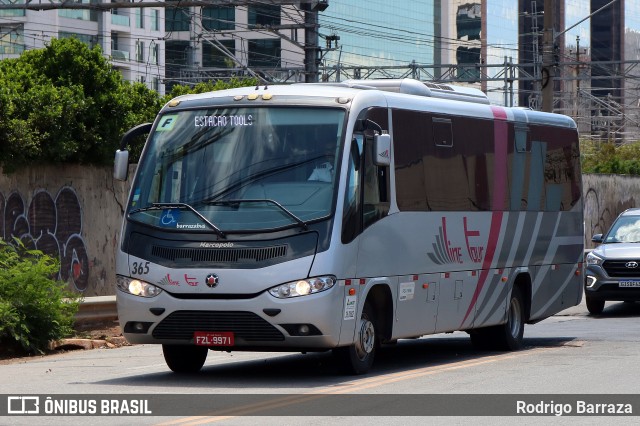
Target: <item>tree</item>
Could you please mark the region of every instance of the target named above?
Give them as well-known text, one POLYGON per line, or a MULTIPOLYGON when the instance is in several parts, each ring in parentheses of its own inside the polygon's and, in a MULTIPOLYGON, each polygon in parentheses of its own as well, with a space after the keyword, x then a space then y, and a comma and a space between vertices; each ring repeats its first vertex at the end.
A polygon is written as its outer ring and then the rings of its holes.
MULTIPOLYGON (((152 121, 165 103, 175 96, 258 84, 256 78, 200 83, 195 86, 174 86, 170 94, 163 97, 141 83, 131 83, 123 80, 121 73, 110 64, 98 45, 92 49, 76 38, 52 39, 46 48, 26 51, 19 58, 0 60, 0 165, 4 172, 11 172, 22 166, 38 163, 66 163, 103 165, 112 164, 114 152, 118 149, 121 136, 132 127, 140 123, 152 121)), ((141 149, 140 145, 132 148, 131 160, 136 161, 141 149)))
POLYGON ((111 66, 98 47, 91 49, 76 38, 54 39, 46 48, 26 51, 19 58, 0 61, 0 133, 0 163, 7 172, 24 165, 40 162, 92 164, 110 164, 123 132, 138 122, 151 120, 163 103, 158 93, 139 83, 130 83, 123 80, 120 72, 111 66))

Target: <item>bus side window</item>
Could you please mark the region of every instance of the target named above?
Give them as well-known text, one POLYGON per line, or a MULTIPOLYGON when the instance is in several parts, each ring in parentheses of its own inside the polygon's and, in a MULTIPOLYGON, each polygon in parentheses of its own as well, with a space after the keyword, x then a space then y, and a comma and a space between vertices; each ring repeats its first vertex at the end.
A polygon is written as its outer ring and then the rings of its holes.
POLYGON ((363 139, 361 135, 355 136, 351 144, 347 175, 347 184, 344 202, 342 232, 342 242, 346 244, 352 241, 361 231, 361 181, 362 159, 363 139))

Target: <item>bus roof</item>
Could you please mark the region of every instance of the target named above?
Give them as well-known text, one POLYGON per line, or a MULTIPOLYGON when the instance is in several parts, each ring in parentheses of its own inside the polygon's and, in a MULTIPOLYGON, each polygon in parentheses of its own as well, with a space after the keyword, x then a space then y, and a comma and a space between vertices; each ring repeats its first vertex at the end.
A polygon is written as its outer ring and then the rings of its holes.
MULTIPOLYGON (((334 83, 302 83, 250 86, 197 94, 182 95, 168 102, 166 106, 197 107, 204 107, 214 100, 238 101, 242 100, 269 99, 273 96, 289 98, 286 104, 291 105, 298 103, 313 104, 324 99, 329 104, 348 104, 357 98, 370 96, 386 98, 390 107, 400 107, 406 104, 409 109, 421 104, 427 110, 436 110, 446 114, 454 114, 492 117, 489 99, 481 90, 467 87, 426 82, 406 78, 404 79, 352 80, 334 83), (430 103, 432 108, 427 107, 430 103)), ((508 120, 513 120, 518 122, 533 123, 572 128, 577 128, 576 124, 570 117, 522 108, 497 107, 507 111, 508 120)))

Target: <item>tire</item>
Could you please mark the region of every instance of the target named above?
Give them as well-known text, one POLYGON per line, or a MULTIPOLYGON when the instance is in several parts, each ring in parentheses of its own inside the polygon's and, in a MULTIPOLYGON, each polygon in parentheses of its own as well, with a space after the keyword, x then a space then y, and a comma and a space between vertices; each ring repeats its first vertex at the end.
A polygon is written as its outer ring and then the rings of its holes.
POLYGON ((585 296, 585 298, 586 306, 590 314, 594 315, 598 315, 602 313, 605 305, 605 300, 595 299, 592 298, 588 296, 585 296))
POLYGON ((355 343, 349 346, 335 348, 333 352, 341 366, 347 374, 355 374, 357 375, 366 373, 371 369, 379 343, 377 332, 376 323, 371 303, 365 302, 360 320, 358 326, 357 334, 355 343))
POLYGON ((513 287, 507 313, 507 322, 501 325, 473 330, 469 332, 471 339, 473 345, 480 349, 490 349, 512 351, 520 349, 523 344, 524 327, 525 321, 525 311, 524 298, 519 287, 513 287))
POLYGON ((173 372, 180 373, 194 373, 199 371, 204 364, 208 353, 208 348, 203 346, 187 345, 170 345, 162 344, 164 358, 167 365, 173 372))

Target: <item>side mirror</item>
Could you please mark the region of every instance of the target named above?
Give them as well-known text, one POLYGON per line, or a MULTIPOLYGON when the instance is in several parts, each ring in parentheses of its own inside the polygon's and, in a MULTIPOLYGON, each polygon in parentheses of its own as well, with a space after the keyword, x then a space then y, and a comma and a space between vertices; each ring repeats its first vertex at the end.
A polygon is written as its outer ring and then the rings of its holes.
POLYGON ((602 243, 603 241, 603 234, 594 234, 592 237, 591 241, 597 243, 602 243))
POLYGON ((390 166, 391 140, 391 136, 388 134, 379 134, 374 136, 374 153, 375 157, 373 160, 375 165, 380 166, 390 166))
POLYGON ((129 154, 127 147, 134 138, 140 135, 149 133, 152 127, 152 123, 143 123, 132 128, 123 135, 120 144, 120 149, 116 151, 114 163, 114 179, 126 181, 128 177, 128 166, 129 154))
POLYGON ((129 152, 126 150, 117 150, 115 154, 114 165, 114 170, 113 175, 114 179, 122 181, 126 181, 128 177, 128 172, 129 166, 128 162, 129 158, 129 152))

